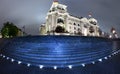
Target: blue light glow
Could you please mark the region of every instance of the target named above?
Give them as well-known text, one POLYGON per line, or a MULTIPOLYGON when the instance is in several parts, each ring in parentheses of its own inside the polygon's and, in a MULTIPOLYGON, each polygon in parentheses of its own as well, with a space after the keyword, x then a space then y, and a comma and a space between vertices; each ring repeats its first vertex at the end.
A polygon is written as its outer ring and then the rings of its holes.
POLYGON ((105 57, 103 58, 107 60, 109 58, 105 57))
POLYGON ((94 60, 92 63, 93 64, 95 64, 94 60))
POLYGON ((102 62, 102 59, 98 59, 98 61, 102 62))
POLYGON ((18 64, 21 64, 23 62, 19 61, 18 60, 18 64))
POLYGON ((41 70, 44 66, 43 65, 39 65, 39 67, 41 70))
POLYGON ((107 56, 110 57, 111 57, 111 55, 107 56))
POLYGON ((5 58, 4 54, 3 57, 4 58, 5 58))
POLYGON ((70 36, 29 36, 31 37, 27 36, 29 37, 19 37, 11 39, 9 43, 5 43, 7 44, 6 47, 3 47, 4 50, 1 50, 4 52, 0 55, 7 58, 7 59, 11 59, 8 57, 14 58, 10 60, 12 61, 10 62, 14 62, 15 60, 18 62, 18 64, 25 63, 28 67, 32 65, 37 66, 41 69, 44 67, 49 67, 54 69, 61 68, 67 68, 72 69, 72 67, 81 66, 85 67, 86 65, 86 64, 90 63, 95 64, 96 61, 100 61, 100 62, 104 61, 100 58, 107 59, 108 59, 108 55, 110 58, 113 51, 112 48, 112 42, 109 41, 111 40, 95 37, 88 37, 70 36), (1 55, 3 54, 7 56, 5 56, 1 55), (21 61, 18 61, 16 60, 20 60, 21 61))
POLYGON ((82 64, 83 67, 85 67, 85 64, 82 64))
POLYGON ((68 68, 71 69, 72 69, 72 65, 69 65, 68 68))
POLYGON ((11 58, 11 62, 14 62, 16 60, 12 59, 11 58))
POLYGON ((54 66, 55 71, 57 68, 57 66, 54 66))
POLYGON ((31 64, 28 63, 27 65, 29 68, 31 64))
POLYGON ((5 58, 8 60, 9 60, 9 57, 5 58))

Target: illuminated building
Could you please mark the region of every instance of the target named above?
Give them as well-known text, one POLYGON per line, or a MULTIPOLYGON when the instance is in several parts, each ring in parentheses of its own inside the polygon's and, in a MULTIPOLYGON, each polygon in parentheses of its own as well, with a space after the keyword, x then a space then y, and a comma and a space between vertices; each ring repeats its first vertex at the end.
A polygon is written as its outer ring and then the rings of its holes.
MULTIPOLYGON (((84 20, 83 21, 85 22, 82 22, 83 26, 80 32, 81 32, 84 36, 55 36, 57 35, 65 33, 70 35, 77 35, 77 30, 76 33, 73 33, 72 32, 74 29, 67 28, 68 25, 64 24, 62 24, 66 22, 60 19, 64 18, 62 17, 59 19, 57 19, 57 24, 53 25, 54 31, 51 27, 51 23, 49 26, 48 24, 42 25, 40 29, 41 35, 54 34, 56 35, 52 36, 50 35, 46 36, 28 36, 11 38, 6 40, 2 40, 0 43, 3 43, 3 47, 2 45, 0 48, 2 51, 2 53, 0 53, 0 56, 5 59, 12 62, 12 63, 16 64, 17 61, 17 64, 22 66, 22 64, 26 65, 27 67, 31 67, 32 70, 34 70, 34 68, 32 69, 33 66, 35 66, 39 68, 40 69, 49 68, 47 69, 52 68, 55 70, 59 70, 59 68, 66 69, 70 69, 77 70, 72 68, 79 67, 84 67, 85 71, 87 70, 86 67, 89 67, 89 69, 92 69, 89 64, 93 64, 93 68, 96 66, 101 68, 102 66, 97 62, 107 62, 104 60, 112 60, 108 58, 110 58, 114 56, 118 53, 120 52, 120 48, 119 46, 120 40, 118 39, 111 39, 100 37, 90 37, 87 35, 94 36, 99 36, 98 31, 93 28, 96 27, 98 30, 99 28, 99 27, 92 22, 90 22, 94 24, 92 24, 93 26, 91 31, 91 29, 89 29, 91 25, 90 23, 87 18, 81 18, 80 21, 84 20), (83 24, 87 22, 90 24, 85 25, 83 24), (46 29, 47 27, 49 30, 49 31, 46 29), (94 32, 93 30, 94 29, 94 32), (65 29, 65 32, 64 31, 65 29), (90 33, 91 32, 93 33, 90 33)), ((90 17, 89 21, 91 21, 90 20, 98 22, 95 19, 91 18, 90 17)), ((56 0, 53 4, 57 5, 59 4, 56 0)), ((80 68, 78 69, 80 70, 76 71, 76 72, 81 71, 80 68)), ((77 26, 73 24, 73 27, 77 26)), ((75 20, 70 22, 75 22, 75 20)), ((107 63, 103 63, 101 64, 105 64, 107 63)), ((108 65, 108 69, 109 71, 109 67, 108 65)), ((74 17, 73 17, 74 19, 76 18, 74 17)), ((102 33, 106 34, 103 32, 102 32, 102 33)), ((41 69, 40 73, 42 71, 41 69)), ((75 27, 78 28, 80 27, 75 27)), ((46 71, 48 70, 43 70, 46 71)), ((69 73, 64 73, 67 74, 69 73)), ((70 17, 72 17, 71 15, 70 17)), ((69 26, 71 26, 70 24, 69 26)), ((35 70, 34 72, 36 72, 35 70)), ((61 74, 63 74, 62 72, 61 74)), ((91 70, 92 71, 94 70, 91 70)))
POLYGON ((0 34, 0 38, 2 38, 1 32, 0 34))
POLYGON ((117 32, 116 32, 115 28, 112 27, 111 31, 112 35, 111 37, 114 38, 118 38, 117 32))
POLYGON ((69 14, 67 10, 67 6, 66 5, 60 4, 59 2, 55 0, 52 5, 48 13, 47 12, 46 21, 45 24, 42 25, 40 28, 41 29, 42 26, 42 30, 39 30, 42 31, 42 33, 40 32, 41 35, 48 35, 49 34, 49 35, 53 35, 54 34, 54 35, 82 35, 82 36, 99 36, 99 26, 98 26, 98 23, 97 20, 90 15, 89 15, 89 18, 86 18, 86 17, 75 17, 69 14), (43 30, 43 27, 45 31, 42 31, 43 30))

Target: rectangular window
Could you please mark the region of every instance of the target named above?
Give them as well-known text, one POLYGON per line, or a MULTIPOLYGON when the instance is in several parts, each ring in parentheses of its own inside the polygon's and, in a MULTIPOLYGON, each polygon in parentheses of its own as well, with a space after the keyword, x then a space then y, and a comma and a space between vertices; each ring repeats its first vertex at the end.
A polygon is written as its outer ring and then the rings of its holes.
POLYGON ((74 31, 74 34, 76 34, 76 31, 74 31))
POLYGON ((74 30, 76 30, 76 27, 74 27, 74 30))
POLYGON ((76 25, 76 23, 73 24, 76 25))

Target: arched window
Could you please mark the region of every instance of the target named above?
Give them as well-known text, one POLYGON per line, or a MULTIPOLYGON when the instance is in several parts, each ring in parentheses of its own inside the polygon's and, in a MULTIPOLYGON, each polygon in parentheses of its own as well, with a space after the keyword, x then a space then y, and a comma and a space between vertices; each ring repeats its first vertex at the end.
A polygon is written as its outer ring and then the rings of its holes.
POLYGON ((91 24, 96 25, 98 23, 91 21, 90 22, 91 24))
POLYGON ((64 27, 58 26, 57 26, 55 30, 56 33, 64 33, 65 31, 64 27))
POLYGON ((73 24, 76 25, 76 23, 73 24))
POLYGON ((74 30, 76 30, 76 27, 74 27, 74 30))
POLYGON ((92 26, 89 28, 89 32, 92 33, 94 32, 94 28, 92 26))
POLYGON ((57 21, 57 23, 61 23, 64 24, 64 23, 63 19, 60 19, 60 17, 57 21))

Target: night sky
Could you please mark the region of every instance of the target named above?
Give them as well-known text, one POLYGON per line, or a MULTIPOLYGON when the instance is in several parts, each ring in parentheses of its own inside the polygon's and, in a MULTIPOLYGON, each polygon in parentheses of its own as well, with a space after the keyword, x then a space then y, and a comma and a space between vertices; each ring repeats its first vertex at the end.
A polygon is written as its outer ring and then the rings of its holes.
MULTIPOLYGON (((0 0, 0 28, 2 27, 4 22, 8 21, 12 22, 18 26, 18 27, 22 29, 23 26, 25 25, 26 32, 29 34, 36 35, 40 34, 39 33, 39 26, 43 23, 45 22, 45 18, 48 11, 52 4, 53 0, 0 0)), ((93 17, 97 19, 99 23, 100 28, 104 31, 109 32, 111 28, 112 27, 116 28, 116 29, 120 37, 120 7, 120 0, 59 0, 59 3, 64 4, 68 6, 68 12, 73 15, 76 16, 88 17, 89 12, 91 12, 93 17)))

